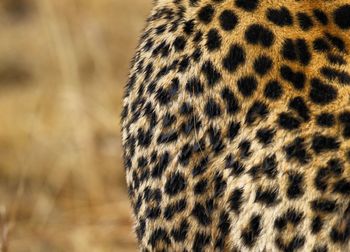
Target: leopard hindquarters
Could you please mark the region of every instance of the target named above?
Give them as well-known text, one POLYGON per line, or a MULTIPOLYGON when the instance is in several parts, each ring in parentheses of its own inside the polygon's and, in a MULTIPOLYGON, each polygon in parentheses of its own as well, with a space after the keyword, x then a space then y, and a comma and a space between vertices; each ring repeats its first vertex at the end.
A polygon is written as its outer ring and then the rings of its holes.
POLYGON ((349 102, 350 66, 350 1, 272 0, 159 0, 155 3, 134 59, 129 81, 126 86, 122 118, 124 155, 128 187, 136 221, 136 232, 142 251, 350 251, 349 239, 350 235, 350 109, 349 102))

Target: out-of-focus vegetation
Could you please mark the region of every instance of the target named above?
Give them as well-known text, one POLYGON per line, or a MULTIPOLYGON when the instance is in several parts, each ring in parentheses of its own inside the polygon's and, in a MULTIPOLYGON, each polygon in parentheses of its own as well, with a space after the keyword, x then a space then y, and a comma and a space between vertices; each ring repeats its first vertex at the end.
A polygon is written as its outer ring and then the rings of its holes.
POLYGON ((124 180, 119 119, 124 84, 127 78, 129 64, 146 17, 151 6, 150 0, 0 0, 0 251, 36 251, 135 251, 137 247, 132 229, 132 217, 124 180))

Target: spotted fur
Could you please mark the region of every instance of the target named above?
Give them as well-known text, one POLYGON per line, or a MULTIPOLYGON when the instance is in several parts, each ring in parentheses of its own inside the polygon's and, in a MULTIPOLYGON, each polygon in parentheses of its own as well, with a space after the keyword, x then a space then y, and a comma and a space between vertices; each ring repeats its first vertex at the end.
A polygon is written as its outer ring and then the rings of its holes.
POLYGON ((130 77, 125 89, 124 107, 122 115, 124 156, 128 188, 137 224, 135 228, 141 251, 311 251, 315 252, 350 251, 350 13, 350 2, 346 0, 265 0, 159 0, 154 2, 154 6, 133 61, 130 77))

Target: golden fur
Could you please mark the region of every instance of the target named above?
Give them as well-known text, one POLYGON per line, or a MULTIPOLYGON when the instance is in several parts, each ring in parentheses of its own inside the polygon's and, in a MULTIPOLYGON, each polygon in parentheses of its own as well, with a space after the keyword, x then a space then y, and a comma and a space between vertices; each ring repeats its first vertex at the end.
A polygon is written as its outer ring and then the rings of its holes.
POLYGON ((123 128, 124 153, 128 187, 137 222, 136 229, 142 251, 350 251, 350 195, 349 128, 350 40, 349 1, 275 0, 258 1, 170 0, 156 0, 134 60, 124 99, 123 128))

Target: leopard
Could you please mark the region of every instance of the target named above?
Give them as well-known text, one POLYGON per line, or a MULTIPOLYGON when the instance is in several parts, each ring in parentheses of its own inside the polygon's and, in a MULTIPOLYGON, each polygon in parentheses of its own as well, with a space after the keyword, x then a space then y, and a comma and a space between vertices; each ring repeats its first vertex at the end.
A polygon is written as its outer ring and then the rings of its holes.
POLYGON ((130 73, 124 89, 121 118, 123 156, 127 190, 135 223, 134 230, 140 251, 255 251, 260 252, 281 251, 285 252, 302 251, 323 252, 350 251, 350 0, 155 0, 131 62, 130 73))

